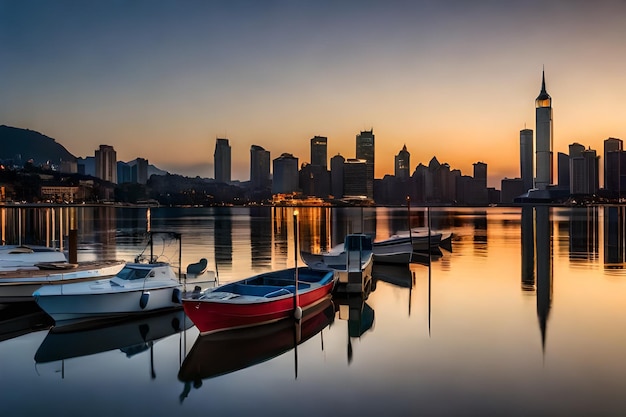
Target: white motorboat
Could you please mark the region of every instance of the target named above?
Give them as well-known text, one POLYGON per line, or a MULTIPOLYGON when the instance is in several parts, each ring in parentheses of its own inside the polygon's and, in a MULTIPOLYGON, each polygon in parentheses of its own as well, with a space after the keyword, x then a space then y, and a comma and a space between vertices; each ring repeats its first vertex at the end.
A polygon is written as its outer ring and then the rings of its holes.
POLYGON ((36 264, 41 263, 51 263, 68 262, 64 253, 56 249, 44 246, 10 245, 0 245, 0 271, 10 271, 20 269, 37 269, 36 264))
POLYGON ((65 262, 57 263, 41 263, 29 268, 7 271, 0 271, 0 303, 5 303, 33 301, 33 292, 44 285, 56 285, 74 282, 90 281, 113 276, 121 270, 126 262, 117 260, 101 261, 81 262, 77 264, 70 264, 65 262))
POLYGON ((369 293, 371 286, 371 275, 373 260, 373 255, 372 240, 370 236, 363 234, 347 234, 343 244, 333 247, 330 251, 318 254, 313 254, 306 252, 302 252, 301 256, 306 264, 313 269, 338 271, 338 291, 365 293, 369 293))
POLYGON ((405 236, 393 235, 386 239, 377 241, 372 243, 374 261, 380 263, 408 264, 412 261, 413 247, 411 239, 408 235, 405 236))
POLYGON ((34 292, 33 296, 38 305, 55 320, 55 326, 64 326, 92 320, 103 320, 129 316, 171 308, 180 308, 182 285, 169 264, 165 263, 144 264, 140 263, 127 263, 121 271, 111 278, 88 282, 57 285, 47 285, 34 292))

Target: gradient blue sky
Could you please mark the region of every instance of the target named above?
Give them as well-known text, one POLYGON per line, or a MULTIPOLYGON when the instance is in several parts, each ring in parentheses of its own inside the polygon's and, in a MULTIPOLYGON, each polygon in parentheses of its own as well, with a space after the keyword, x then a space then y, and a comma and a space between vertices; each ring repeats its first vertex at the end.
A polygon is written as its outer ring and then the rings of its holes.
POLYGON ((411 165, 426 164, 433 156, 471 176, 473 162, 482 161, 489 165, 489 184, 500 189, 500 178, 519 176, 519 129, 534 128, 534 100, 539 92, 543 65, 554 108, 554 152, 566 152, 569 143, 578 142, 602 152, 602 141, 611 136, 626 139, 626 23, 625 1, 402 1, 70 1, 0 0, 0 124, 32 129, 55 138, 77 156, 90 156, 100 144, 114 145, 120 161, 142 156, 161 168, 186 175, 212 177, 215 137, 228 137, 232 146, 234 179, 249 179, 249 147, 255 143, 270 151, 272 160, 284 152, 292 153, 303 162, 309 161, 309 139, 317 134, 329 137, 329 157, 337 153, 354 158, 356 133, 373 127, 376 138, 376 178, 393 172, 393 158, 405 143, 411 155, 411 165))

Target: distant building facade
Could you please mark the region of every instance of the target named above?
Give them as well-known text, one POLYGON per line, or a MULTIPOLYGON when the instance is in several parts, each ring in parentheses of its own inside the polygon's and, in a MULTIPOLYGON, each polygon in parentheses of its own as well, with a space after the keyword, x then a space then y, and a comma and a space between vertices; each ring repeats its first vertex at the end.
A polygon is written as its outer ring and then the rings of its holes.
POLYGON ((599 158, 596 154, 596 151, 591 149, 585 149, 583 145, 576 143, 569 145, 570 153, 570 195, 592 195, 597 193, 599 189, 599 158))
POLYGON ((116 152, 112 146, 106 145, 100 145, 99 149, 95 151, 95 173, 97 178, 116 184, 117 182, 117 165, 116 152))
POLYGON ((270 183, 270 152, 260 146, 252 145, 250 149, 250 177, 251 187, 257 190, 269 187, 270 183))
POLYGON ((407 149, 405 144, 402 149, 395 157, 395 169, 394 173, 396 178, 402 180, 408 180, 410 176, 410 154, 407 149))
MULTIPOLYGON (((367 198, 372 199, 373 198, 375 163, 375 136, 373 130, 366 131, 361 131, 356 137, 356 159, 365 161, 367 170, 366 171, 366 175, 362 178, 365 180, 366 194, 367 198)), ((346 185, 344 181, 344 187, 346 185)))
POLYGON ((214 154, 214 173, 215 181, 225 183, 231 182, 231 149, 228 139, 221 138, 217 138, 214 154))
POLYGON ((327 137, 319 136, 314 136, 310 141, 310 149, 311 165, 323 166, 326 170, 328 165, 327 160, 327 137))
POLYGON ((344 167, 345 159, 342 155, 338 154, 331 158, 331 194, 333 197, 338 199, 343 197, 344 191, 344 167))
POLYGON ((140 184, 147 184, 148 176, 148 166, 149 164, 147 159, 142 158, 138 157, 134 162, 135 162, 131 169, 131 178, 132 182, 140 184))
POLYGON ((272 194, 287 194, 297 192, 299 191, 298 182, 299 184, 298 163, 298 159, 291 154, 287 153, 283 153, 281 156, 273 160, 273 171, 272 194))
POLYGON ((368 168, 367 161, 363 159, 347 159, 343 166, 344 177, 343 180, 343 197, 370 198, 366 196, 368 191, 367 182, 363 180, 368 173, 368 168))
POLYGON ((520 175, 523 183, 524 193, 533 188, 533 137, 533 130, 529 129, 524 129, 520 131, 520 175))
MULTIPOLYGON (((619 153, 623 152, 623 140, 616 138, 609 138, 604 141, 604 188, 609 191, 613 192, 618 191, 619 185, 619 179, 621 172, 620 158, 609 154, 614 153, 619 153)), ((626 172, 626 165, 624 169, 626 172)))

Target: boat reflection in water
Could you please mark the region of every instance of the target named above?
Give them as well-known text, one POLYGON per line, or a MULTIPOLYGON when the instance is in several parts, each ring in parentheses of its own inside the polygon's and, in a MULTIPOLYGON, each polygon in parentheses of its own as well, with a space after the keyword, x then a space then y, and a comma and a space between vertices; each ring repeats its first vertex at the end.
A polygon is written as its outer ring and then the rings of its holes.
POLYGON ((50 328, 55 322, 33 302, 25 302, 23 303, 0 304, 0 342, 33 332, 50 328))
POLYGON ((294 319, 286 319, 272 323, 253 327, 229 330, 205 335, 199 335, 190 352, 183 362, 177 378, 186 384, 180 397, 181 402, 188 396, 192 386, 198 389, 202 384, 202 380, 212 378, 247 368, 274 358, 292 349, 296 348, 296 378, 297 376, 297 345, 301 344, 314 336, 332 323, 335 316, 335 310, 330 296, 314 307, 305 311, 299 325, 294 319))
POLYGON ((354 352, 352 343, 353 339, 360 339, 366 333, 372 329, 374 324, 374 311, 367 303, 364 298, 357 296, 349 296, 340 298, 334 298, 333 302, 339 312, 339 320, 348 320, 347 359, 349 365, 352 361, 354 352))
POLYGON ((174 334, 179 333, 192 327, 193 323, 187 318, 182 310, 144 316, 140 319, 119 321, 111 325, 84 328, 74 331, 56 331, 52 328, 39 347, 34 358, 37 364, 46 363, 95 354, 118 349, 129 357, 152 348, 154 343, 158 340, 174 334))

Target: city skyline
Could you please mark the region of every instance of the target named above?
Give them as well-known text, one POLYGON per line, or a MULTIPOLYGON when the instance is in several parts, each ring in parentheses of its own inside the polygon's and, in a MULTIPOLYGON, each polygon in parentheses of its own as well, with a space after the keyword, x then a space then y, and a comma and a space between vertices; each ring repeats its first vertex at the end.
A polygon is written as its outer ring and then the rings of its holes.
POLYGON ((488 186, 499 188, 500 179, 519 177, 519 131, 527 127, 536 131, 533 101, 539 91, 541 69, 545 65, 547 89, 554 100, 554 152, 565 152, 574 141, 600 151, 604 139, 626 137, 626 126, 621 121, 626 105, 622 99, 626 90, 621 73, 626 31, 620 20, 626 13, 624 2, 524 2, 500 4, 480 2, 469 5, 458 1, 404 3, 354 2, 305 4, 288 2, 181 3, 135 3, 16 2, 0 0, 0 40, 4 65, 0 69, 0 123, 35 130, 57 139, 78 156, 90 156, 100 143, 114 146, 121 161, 141 156, 163 169, 189 176, 214 177, 212 154, 216 137, 230 138, 233 150, 232 179, 249 179, 249 148, 254 144, 264 147, 275 158, 287 152, 307 162, 310 138, 318 135, 328 137, 328 158, 340 153, 346 158, 354 158, 354 134, 374 128, 377 138, 375 178, 394 173, 394 157, 405 143, 412 156, 411 170, 435 156, 469 175, 476 160, 489 164, 488 186))

